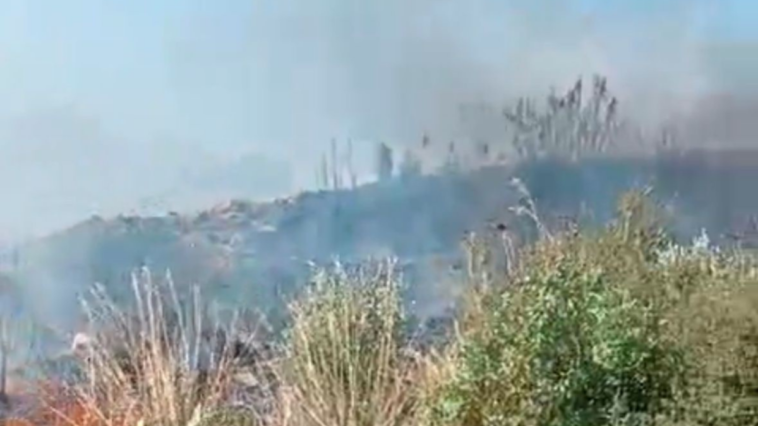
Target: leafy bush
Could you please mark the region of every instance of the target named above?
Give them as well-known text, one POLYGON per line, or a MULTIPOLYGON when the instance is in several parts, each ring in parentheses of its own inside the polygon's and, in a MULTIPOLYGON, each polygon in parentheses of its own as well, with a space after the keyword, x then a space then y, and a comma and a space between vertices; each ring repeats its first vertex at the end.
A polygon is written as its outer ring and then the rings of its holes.
POLYGON ((469 426, 488 425, 582 425, 649 424, 655 421, 688 424, 755 424, 754 403, 747 396, 756 391, 758 324, 758 284, 755 266, 739 254, 723 254, 701 247, 683 249, 663 235, 657 215, 641 194, 624 197, 617 222, 603 231, 571 234, 540 242, 524 253, 520 267, 481 298, 476 325, 465 332, 457 359, 457 372, 434 402, 432 423, 469 426))

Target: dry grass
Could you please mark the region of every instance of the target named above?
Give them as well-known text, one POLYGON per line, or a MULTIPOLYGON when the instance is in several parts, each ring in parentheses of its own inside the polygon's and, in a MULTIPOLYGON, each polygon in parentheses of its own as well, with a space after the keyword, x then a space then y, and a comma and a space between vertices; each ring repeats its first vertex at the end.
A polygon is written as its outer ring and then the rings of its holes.
POLYGON ((233 395, 235 374, 241 370, 240 360, 232 354, 233 345, 217 334, 206 331, 221 329, 219 324, 209 323, 200 301, 199 293, 195 291, 189 303, 181 303, 170 279, 160 283, 154 282, 146 270, 142 275, 134 278, 135 310, 128 313, 119 308, 100 291, 93 292, 94 298, 84 305, 92 325, 92 342, 82 354, 83 380, 66 388, 65 397, 48 400, 45 410, 67 424, 79 426, 166 425, 200 425, 206 417, 226 408, 233 395))
POLYGON ((306 426, 342 425, 347 426, 388 426, 416 424, 419 402, 418 385, 420 365, 412 353, 404 351, 405 343, 402 333, 403 319, 398 291, 398 281, 392 264, 386 264, 372 270, 363 269, 352 274, 338 266, 330 272, 323 271, 315 276, 313 287, 308 295, 291 306, 292 327, 287 337, 287 355, 282 366, 282 377, 287 389, 285 394, 290 408, 291 424, 306 426))
POLYGON ((284 339, 284 357, 271 363, 268 369, 246 368, 234 355, 230 345, 221 345, 222 351, 212 351, 220 342, 202 332, 215 324, 203 324, 207 320, 197 292, 187 303, 180 301, 170 280, 156 284, 147 272, 134 279, 135 309, 129 313, 118 307, 100 290, 84 306, 93 325, 92 340, 83 363, 82 380, 71 386, 47 386, 38 393, 42 403, 39 410, 24 420, 13 420, 17 424, 87 426, 165 425, 170 426, 200 425, 245 426, 261 425, 294 426, 340 425, 352 426, 420 424, 425 384, 435 381, 433 364, 412 352, 403 333, 404 321, 394 263, 349 272, 339 266, 315 274, 312 289, 290 305, 291 325, 284 339), (243 372, 258 385, 241 389, 237 380, 243 372), (233 404, 236 390, 242 393, 241 404, 233 404))

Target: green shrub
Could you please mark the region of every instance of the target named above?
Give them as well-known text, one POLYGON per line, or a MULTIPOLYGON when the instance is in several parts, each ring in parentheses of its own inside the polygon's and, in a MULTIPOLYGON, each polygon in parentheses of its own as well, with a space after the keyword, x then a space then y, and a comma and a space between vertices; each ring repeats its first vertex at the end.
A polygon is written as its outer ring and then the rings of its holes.
POLYGON ((433 402, 432 423, 450 425, 556 425, 672 424, 756 424, 750 393, 758 391, 755 378, 758 371, 758 287, 756 269, 739 254, 722 254, 703 248, 682 248, 675 245, 662 233, 656 212, 641 194, 624 197, 617 223, 601 231, 567 235, 540 242, 524 253, 519 268, 481 298, 476 325, 463 334, 455 375, 433 402))

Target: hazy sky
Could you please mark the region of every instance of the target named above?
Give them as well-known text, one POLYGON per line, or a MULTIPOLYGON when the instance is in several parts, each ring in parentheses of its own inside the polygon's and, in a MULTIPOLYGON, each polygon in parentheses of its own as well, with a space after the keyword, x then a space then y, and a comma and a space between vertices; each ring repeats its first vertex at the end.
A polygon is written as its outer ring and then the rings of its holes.
POLYGON ((133 208, 139 199, 181 182, 180 172, 226 161, 243 152, 257 152, 294 163, 298 186, 309 185, 319 157, 332 137, 407 142, 425 130, 447 136, 456 132, 455 106, 464 101, 497 101, 516 95, 542 92, 598 70, 610 76, 612 86, 651 117, 709 89, 733 90, 757 75, 758 6, 754 0, 578 0, 574 1, 418 0, 0 0, 0 189, 9 207, 0 210, 0 236, 45 232, 97 212, 107 214, 133 208))

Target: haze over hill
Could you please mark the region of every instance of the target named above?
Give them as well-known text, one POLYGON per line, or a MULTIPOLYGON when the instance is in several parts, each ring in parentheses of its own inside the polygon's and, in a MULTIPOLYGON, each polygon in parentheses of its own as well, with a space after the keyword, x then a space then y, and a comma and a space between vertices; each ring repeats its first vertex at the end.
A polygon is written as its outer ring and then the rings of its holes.
POLYGON ((164 3, 140 0, 118 5, 93 1, 8 0, 0 13, 0 188, 7 206, 0 211, 0 236, 17 238, 48 233, 94 214, 143 211, 143 201, 171 210, 220 201, 234 194, 267 197, 314 186, 315 169, 331 138, 354 140, 356 168, 361 176, 370 175, 374 141, 383 140, 397 146, 414 145, 426 131, 436 140, 465 140, 475 136, 497 136, 497 129, 460 121, 459 105, 482 102, 498 105, 518 95, 542 95, 549 86, 564 87, 578 76, 598 72, 608 76, 629 113, 655 124, 675 112, 685 115, 712 104, 702 96, 739 95, 748 106, 755 103, 755 41, 751 6, 738 0, 721 1, 623 2, 612 7, 597 0, 516 2, 482 0, 455 2, 393 0, 356 5, 346 0, 253 2, 232 1, 212 6, 198 0, 164 3), (217 188, 218 196, 195 195, 197 180, 185 179, 208 168, 222 170, 247 153, 264 159, 239 168, 276 170, 278 174, 242 175, 232 171, 224 180, 236 190, 217 188), (181 201, 159 200, 165 194, 177 194, 181 201))
POLYGON ((113 215, 120 213, 138 212, 145 214, 172 209, 191 209, 227 197, 265 198, 289 193, 291 177, 288 165, 251 154, 228 160, 203 152, 202 148, 158 140, 149 147, 130 144, 107 132, 97 119, 81 115, 61 107, 15 120, 0 127, 0 144, 4 152, 0 160, 0 190, 4 195, 3 219, 8 226, 0 228, 0 237, 24 237, 39 236, 71 225, 92 214, 113 215))
MULTIPOLYGON (((415 294, 427 303, 418 308, 429 315, 443 311, 450 297, 446 274, 456 265, 460 239, 467 229, 484 229, 500 218, 517 197, 505 186, 515 171, 509 166, 370 185, 333 193, 302 193, 317 187, 323 156, 331 160, 331 141, 340 147, 340 161, 349 140, 352 148, 350 165, 358 182, 375 181, 377 141, 393 146, 397 163, 409 148, 426 163, 444 164, 454 141, 460 154, 489 143, 493 158, 511 149, 501 109, 524 95, 542 100, 552 86, 563 93, 581 76, 605 75, 625 117, 641 127, 641 141, 657 143, 662 125, 674 133, 679 147, 756 148, 758 99, 756 52, 758 41, 750 19, 753 6, 726 1, 627 2, 610 6, 598 0, 474 1, 394 0, 356 4, 346 0, 206 3, 202 1, 105 3, 88 0, 9 0, 0 13, 0 189, 5 205, 0 211, 0 243, 17 242, 4 259, 31 310, 46 322, 76 326, 77 296, 97 280, 120 293, 134 267, 171 268, 182 284, 203 283, 221 299, 259 298, 264 303, 289 290, 307 273, 307 262, 337 255, 352 261, 369 256, 399 255, 419 282, 434 282, 415 294), (426 134, 432 148, 418 150, 426 134)), ((661 172, 656 159, 632 164, 600 163, 594 171, 541 169, 528 180, 550 213, 585 200, 606 211, 618 188, 661 178, 670 195, 698 214, 682 218, 681 228, 696 233, 700 225, 715 226, 717 235, 743 225, 752 199, 741 202, 746 177, 751 178, 751 154, 742 152, 716 165, 712 183, 687 174, 661 172), (736 158, 748 162, 747 171, 723 172, 736 158), (553 180, 580 183, 578 195, 553 180), (712 198, 702 196, 693 181, 709 187, 712 198)))
POLYGON ((328 425, 335 424, 499 424, 504 421, 585 424, 666 422, 716 424, 729 417, 752 425, 758 393, 758 295, 756 291, 758 236, 758 6, 756 0, 251 0, 203 1, 2 0, 0 14, 0 423, 48 424, 47 410, 69 423, 148 424, 219 424, 260 413, 276 415, 250 424, 328 425), (249 311, 264 312, 275 333, 251 333, 259 324, 249 311), (652 196, 626 197, 619 213, 616 202, 630 189, 644 189, 652 196), (27 375, 46 370, 38 393, 27 375), (398 261, 390 268, 373 269, 375 259, 398 261), (449 339, 432 355, 426 342, 449 339), (19 395, 28 386, 31 412, 19 395))

